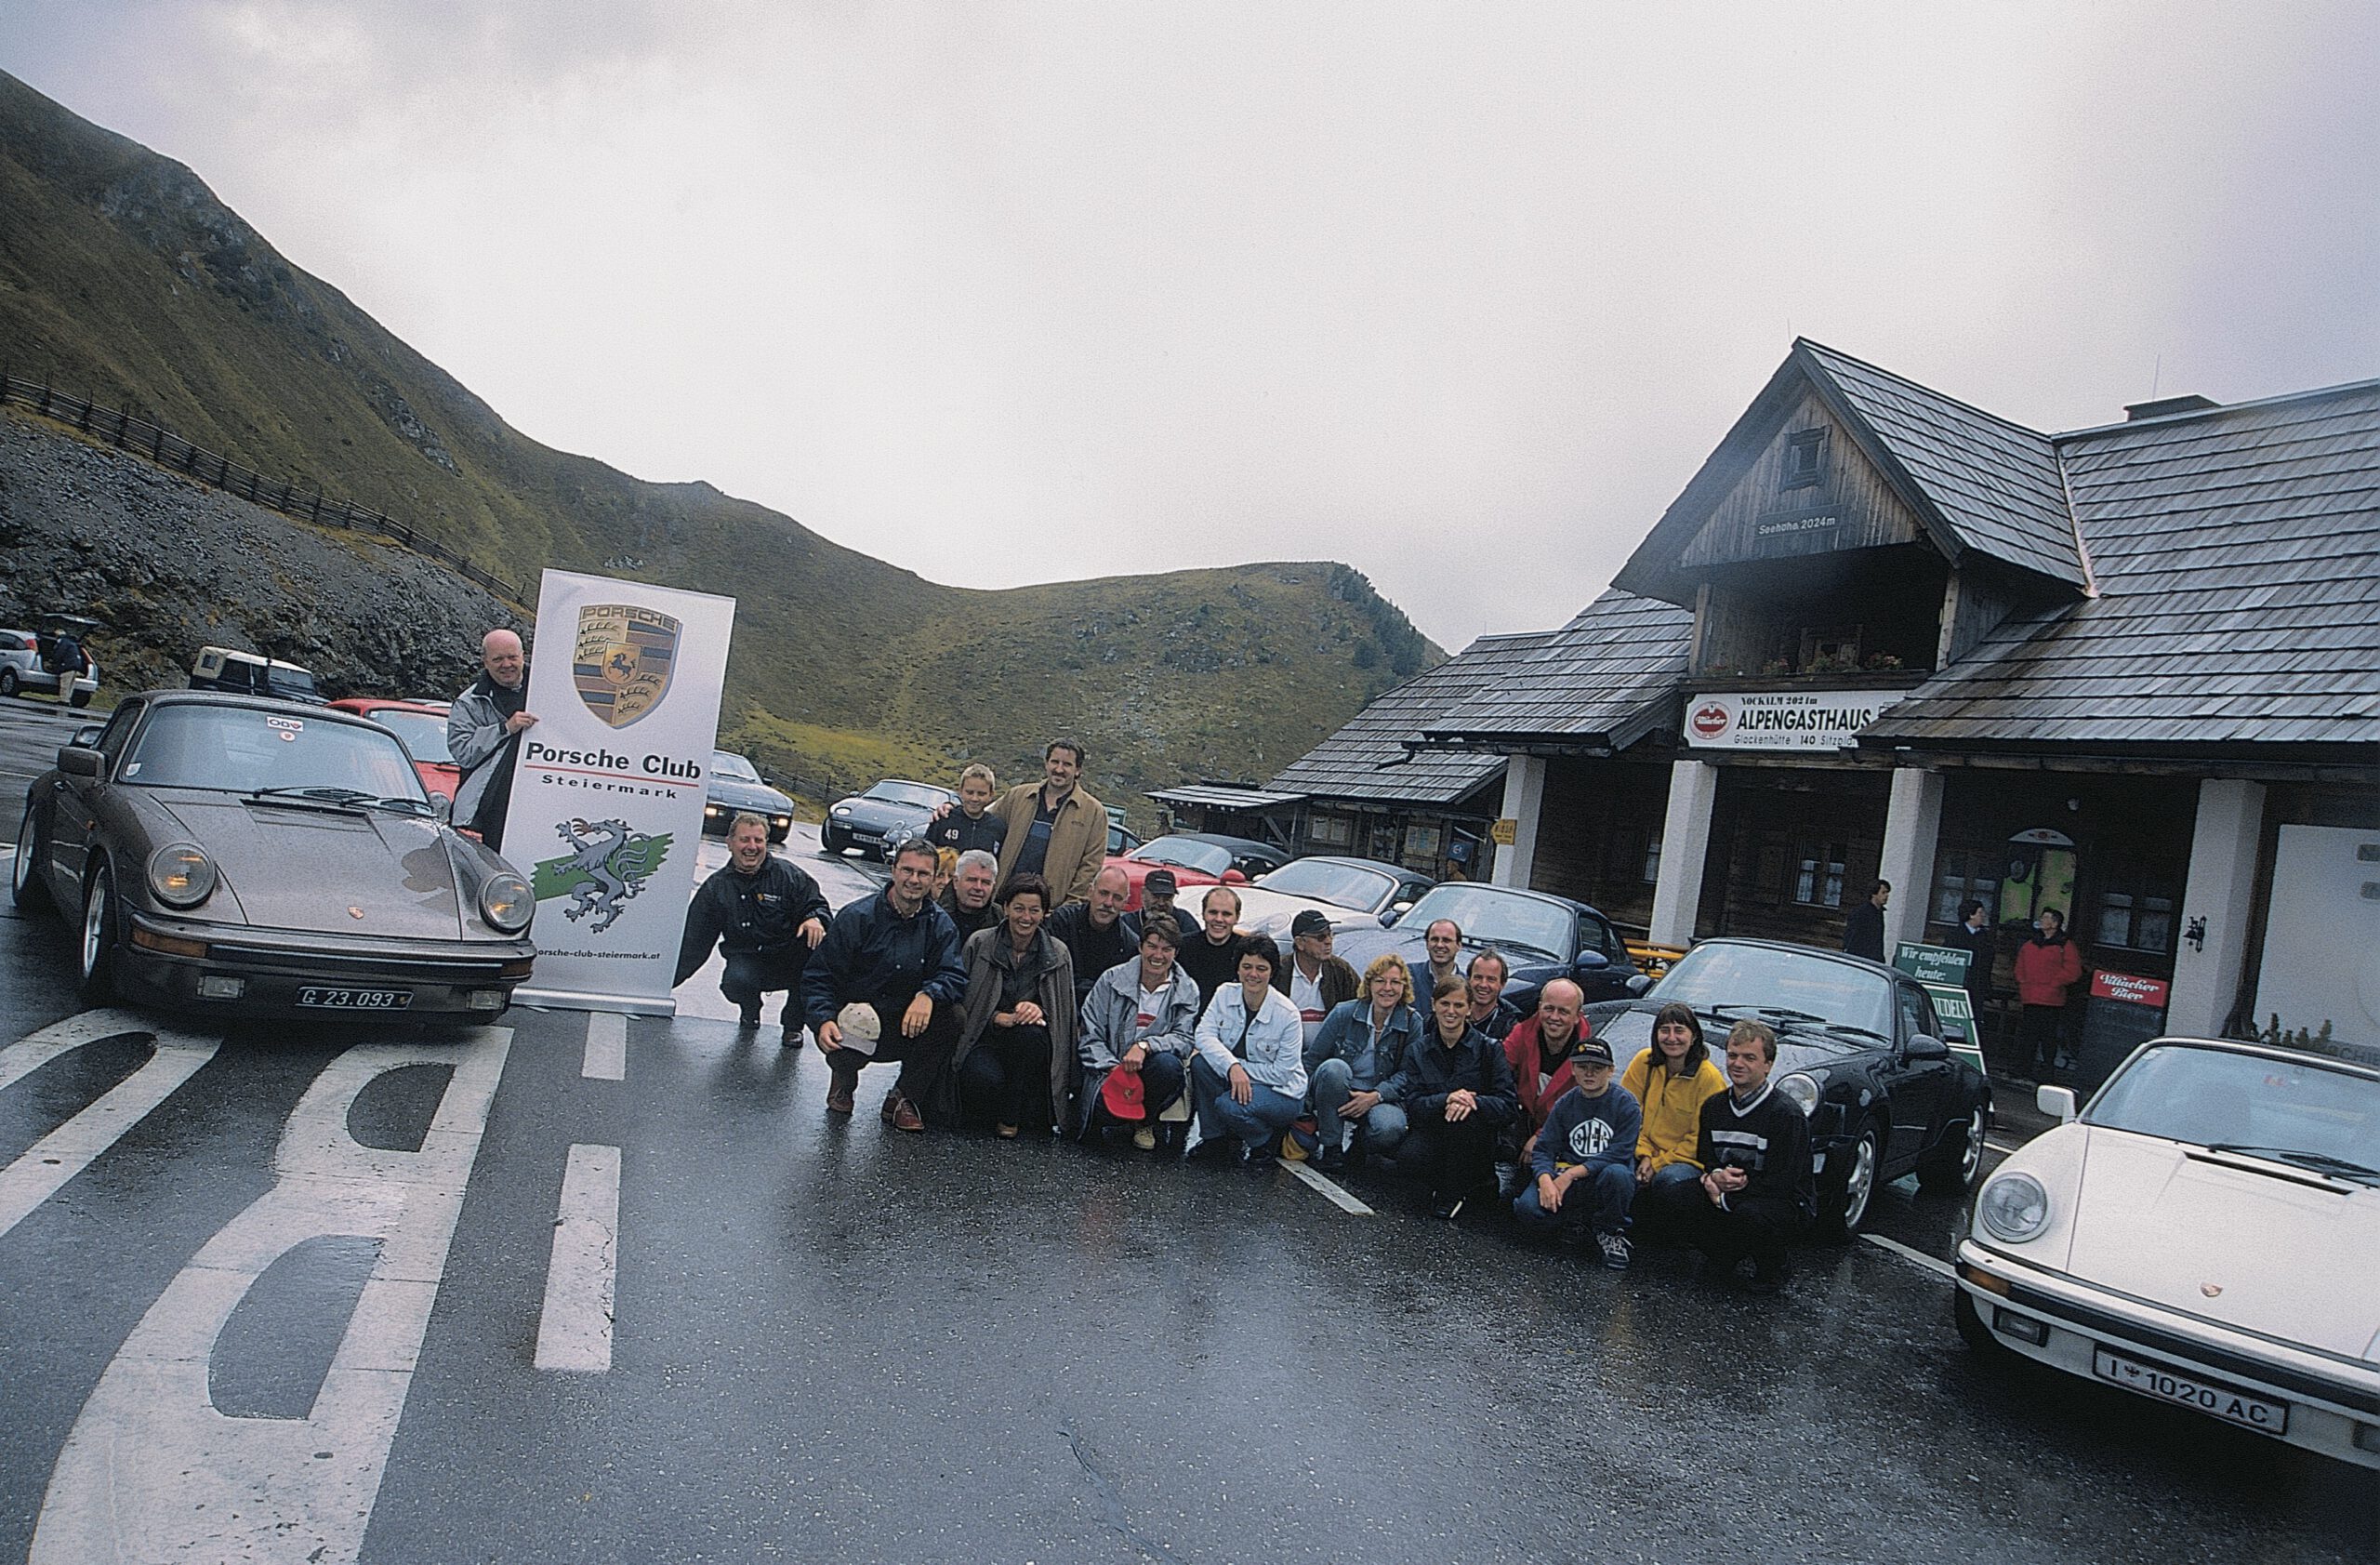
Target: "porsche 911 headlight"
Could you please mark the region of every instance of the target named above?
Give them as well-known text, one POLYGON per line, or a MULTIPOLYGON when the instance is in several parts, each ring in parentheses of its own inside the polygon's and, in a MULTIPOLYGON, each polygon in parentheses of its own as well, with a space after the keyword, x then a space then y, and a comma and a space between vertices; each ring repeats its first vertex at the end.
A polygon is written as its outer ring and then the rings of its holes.
POLYGON ((1814 1114, 1821 1097, 1820 1087, 1816 1080, 1805 1073, 1792 1072, 1778 1080, 1776 1084, 1777 1091, 1797 1106, 1807 1117, 1814 1114))
POLYGON ((534 903, 529 886, 520 875, 507 870, 491 876, 480 886, 479 902, 482 917, 492 927, 505 934, 516 934, 529 925, 534 913, 534 903))
POLYGON ((160 847, 148 858, 147 876, 152 892, 161 902, 177 908, 194 908, 206 900, 218 882, 217 869, 198 844, 178 841, 160 847))
POLYGON ((1976 1209, 1977 1221, 1992 1236, 2008 1242, 2025 1242, 2042 1234, 2050 1220, 2050 1203, 2046 1189, 2039 1180, 2023 1172, 2009 1172, 1995 1176, 1979 1194, 1976 1209))

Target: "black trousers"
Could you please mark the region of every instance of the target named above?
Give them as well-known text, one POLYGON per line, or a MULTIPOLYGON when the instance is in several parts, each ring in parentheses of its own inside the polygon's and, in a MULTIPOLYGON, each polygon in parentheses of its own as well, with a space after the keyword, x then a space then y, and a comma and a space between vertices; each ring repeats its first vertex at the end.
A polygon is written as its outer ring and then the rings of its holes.
POLYGON ((1052 1106, 1049 1103, 1051 1041, 1048 1028, 1041 1025, 1004 1027, 989 1023, 959 1064, 958 1084, 961 1115, 970 1121, 990 1121, 1004 1125, 1047 1129, 1052 1106))
MULTIPOLYGON (((799 952, 784 950, 726 951, 725 969, 721 980, 721 993, 733 1003, 758 1010, 766 993, 799 990, 806 964, 807 948, 799 952)), ((787 1026, 797 1030, 802 1025, 799 1001, 788 1001, 787 1026)))
POLYGON ((900 1022, 913 996, 894 1000, 869 1002, 879 1016, 880 1032, 874 1055, 863 1055, 851 1049, 837 1049, 828 1055, 835 1088, 844 1091, 854 1090, 862 1069, 869 1064, 898 1063, 901 1068, 894 1088, 930 1121, 945 1117, 950 1096, 949 1066, 959 1035, 959 1009, 956 1003, 935 1003, 927 1028, 916 1038, 904 1038, 900 1022))
POLYGON ((2035 1067, 2039 1079, 2046 1082, 2053 1079, 2057 1056, 2064 1041, 2066 1007, 2027 1004, 2023 1006, 2020 1023, 2018 1063, 2035 1067))
POLYGON ((1801 1233, 1804 1214, 1790 1200, 1732 1194, 1725 1210, 1711 1202, 1698 1186, 1693 1187, 1702 1206, 1694 1222, 1694 1242, 1715 1266, 1730 1272, 1747 1255, 1753 1261, 1756 1276, 1778 1278, 1787 1269, 1789 1246, 1801 1233))
POLYGON ((1441 1111, 1408 1110, 1408 1130, 1397 1149, 1395 1162, 1398 1173, 1423 1184, 1435 1195, 1465 1194, 1489 1184, 1493 1178, 1499 1124, 1475 1112, 1461 1121, 1448 1121, 1441 1111))

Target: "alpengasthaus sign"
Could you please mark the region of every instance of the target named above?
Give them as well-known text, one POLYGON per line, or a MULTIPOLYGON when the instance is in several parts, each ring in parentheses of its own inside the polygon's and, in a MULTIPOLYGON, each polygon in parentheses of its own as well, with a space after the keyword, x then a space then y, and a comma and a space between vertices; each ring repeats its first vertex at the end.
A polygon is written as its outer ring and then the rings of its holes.
POLYGON ((1682 736, 1691 748, 1723 749, 1847 749, 1856 747, 1858 732, 1903 697, 1905 692, 1894 690, 1832 691, 1794 690, 1695 695, 1687 700, 1682 736))

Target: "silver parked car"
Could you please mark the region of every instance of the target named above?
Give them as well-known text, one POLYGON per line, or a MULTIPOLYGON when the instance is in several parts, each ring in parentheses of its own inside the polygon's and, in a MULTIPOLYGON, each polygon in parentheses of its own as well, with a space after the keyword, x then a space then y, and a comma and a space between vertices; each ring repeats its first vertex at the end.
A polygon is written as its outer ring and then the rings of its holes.
POLYGON ((29 789, 13 870, 13 894, 20 908, 59 907, 77 925, 81 990, 89 1004, 119 998, 190 1010, 272 1015, 459 1013, 483 1019, 501 1012, 533 966, 531 887, 497 855, 451 830, 396 736, 370 720, 321 708, 207 692, 153 691, 124 700, 104 727, 85 728, 29 789))

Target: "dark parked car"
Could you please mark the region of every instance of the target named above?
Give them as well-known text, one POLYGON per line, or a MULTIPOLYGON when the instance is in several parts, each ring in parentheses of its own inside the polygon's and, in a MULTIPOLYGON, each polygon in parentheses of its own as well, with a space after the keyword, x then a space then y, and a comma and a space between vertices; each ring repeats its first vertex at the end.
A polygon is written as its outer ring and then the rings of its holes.
POLYGON ((726 836, 736 814, 747 811, 767 817, 769 841, 782 842, 788 836, 793 820, 793 802, 788 796, 768 785, 747 757, 715 749, 707 787, 703 829, 706 834, 726 836))
POLYGON ((1778 1054, 1771 1081, 1809 1116, 1822 1233, 1841 1239, 1859 1230, 1877 1186, 1914 1172, 1927 1190, 1962 1193, 1975 1183, 1991 1115, 1989 1085, 1981 1072, 1951 1054, 1924 988, 1907 975, 1862 958, 1765 940, 1717 937, 1696 944, 1642 997, 1623 1006, 1592 1009, 1587 1020, 1622 1068, 1649 1044, 1654 1014, 1671 1001, 1690 1004, 1701 1019, 1714 1060, 1730 1026, 1744 1018, 1765 1022, 1778 1032, 1778 1054))
POLYGON ((1423 936, 1431 923, 1449 918, 1463 931, 1463 962, 1482 948, 1494 947, 1511 962, 1506 998, 1526 1015, 1534 1010, 1539 990, 1552 977, 1569 977, 1580 984, 1589 1001, 1625 998, 1643 979, 1629 961, 1623 939, 1597 909, 1566 897, 1475 882, 1447 882, 1431 889, 1398 918, 1393 929, 1351 929, 1338 938, 1336 952, 1360 971, 1376 956, 1391 950, 1402 956, 1419 981, 1428 963, 1423 936))
POLYGON ((483 1018, 501 1013, 533 965, 531 887, 502 858, 448 828, 396 736, 368 720, 315 707, 205 692, 153 691, 126 699, 104 726, 81 729, 28 794, 11 880, 19 908, 59 907, 75 925, 82 994, 88 1004, 120 998, 188 1010, 273 1015, 460 1013, 483 1018))
POLYGON ((822 848, 829 855, 840 855, 855 847, 880 858, 905 840, 919 835, 936 809, 945 803, 957 805, 957 795, 947 789, 908 780, 884 778, 860 795, 838 801, 831 807, 821 830, 822 848))

